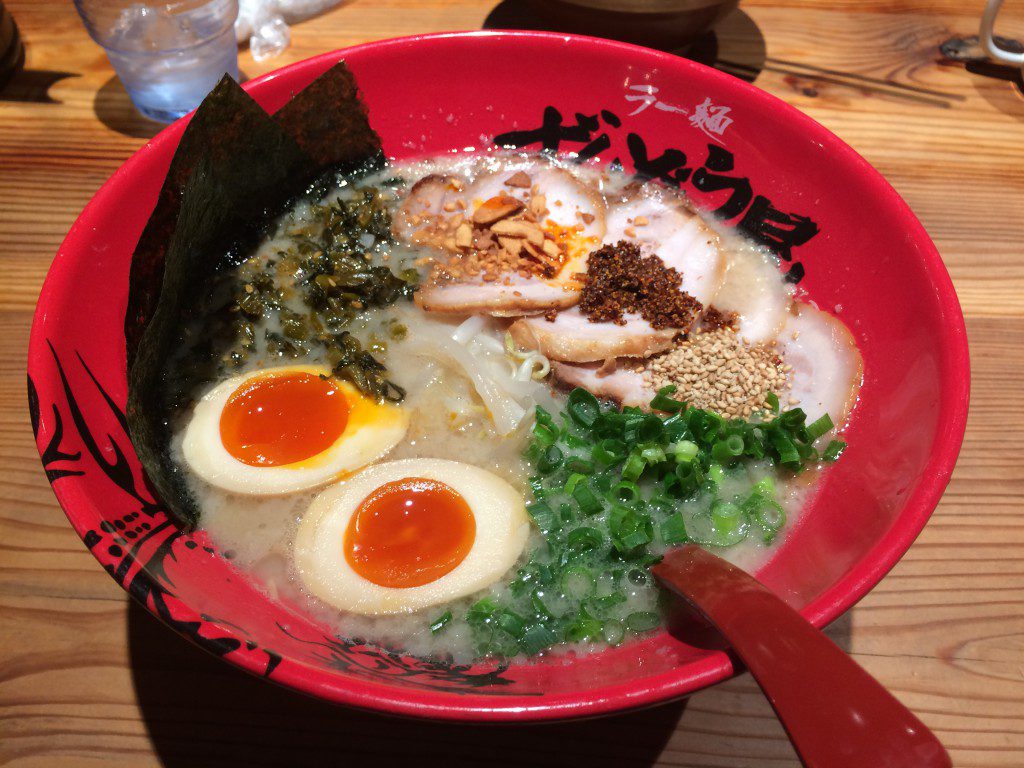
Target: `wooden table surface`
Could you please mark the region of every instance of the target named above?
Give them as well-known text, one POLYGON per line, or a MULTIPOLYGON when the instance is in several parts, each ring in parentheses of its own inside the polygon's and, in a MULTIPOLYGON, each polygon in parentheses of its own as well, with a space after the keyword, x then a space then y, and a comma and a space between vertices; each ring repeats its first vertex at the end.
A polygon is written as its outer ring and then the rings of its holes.
MULTIPOLYGON (((768 704, 747 675, 678 703, 616 718, 544 727, 474 728, 397 721, 329 706, 262 683, 202 654, 134 605, 91 557, 66 522, 43 475, 32 439, 25 396, 26 339, 38 290, 60 241, 82 207, 109 175, 157 129, 134 112, 100 49, 90 42, 70 4, 8 0, 27 46, 26 69, 0 95, 0 547, 0 766, 390 765, 413 760, 427 764, 789 767, 799 764, 768 704)), ((950 36, 974 35, 984 0, 744 0, 741 11, 720 27, 717 58, 809 114, 851 144, 890 180, 924 222, 953 276, 967 320, 973 367, 972 407, 963 451, 948 491, 918 542, 876 589, 829 630, 831 636, 935 730, 959 766, 1024 767, 1024 387, 1024 98, 1019 75, 996 68, 944 62, 937 47, 950 36)), ((529 12, 512 0, 495 9, 493 0, 355 0, 294 28, 292 46, 279 58, 258 64, 244 51, 240 66, 249 77, 317 53, 372 39, 422 32, 530 23, 529 12)), ((1024 39, 1024 2, 1010 0, 1000 27, 1003 34, 1024 39)))

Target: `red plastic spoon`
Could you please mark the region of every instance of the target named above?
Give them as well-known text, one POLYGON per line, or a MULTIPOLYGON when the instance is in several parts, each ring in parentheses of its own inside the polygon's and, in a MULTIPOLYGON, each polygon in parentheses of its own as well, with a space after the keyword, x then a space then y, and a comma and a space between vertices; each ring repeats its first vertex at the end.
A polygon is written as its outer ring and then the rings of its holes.
POLYGON ((651 571, 662 585, 685 601, 720 632, 753 675, 779 717, 804 765, 810 768, 950 768, 951 760, 943 747, 927 727, 847 655, 783 601, 742 570, 693 544, 670 551, 651 571))

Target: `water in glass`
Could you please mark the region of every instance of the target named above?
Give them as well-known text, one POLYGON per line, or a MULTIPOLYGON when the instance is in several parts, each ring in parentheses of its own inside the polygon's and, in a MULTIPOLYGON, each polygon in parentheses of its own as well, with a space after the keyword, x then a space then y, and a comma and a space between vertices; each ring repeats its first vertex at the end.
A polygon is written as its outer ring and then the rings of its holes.
POLYGON ((167 3, 114 2, 108 0, 76 0, 75 4, 93 39, 103 46, 111 63, 136 107, 147 117, 164 122, 173 121, 195 108, 225 73, 238 80, 237 49, 233 26, 238 12, 238 0, 189 0, 167 3))

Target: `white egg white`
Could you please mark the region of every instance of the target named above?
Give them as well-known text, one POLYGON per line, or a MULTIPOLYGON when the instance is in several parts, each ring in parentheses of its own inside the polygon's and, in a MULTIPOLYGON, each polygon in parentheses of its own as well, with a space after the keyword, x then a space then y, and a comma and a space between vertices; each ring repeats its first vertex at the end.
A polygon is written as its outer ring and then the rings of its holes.
POLYGON ((333 444, 319 454, 296 463, 278 466, 252 466, 236 459, 223 445, 220 429, 221 415, 231 396, 252 379, 272 374, 291 373, 330 374, 330 369, 321 365, 295 365, 266 369, 236 376, 220 383, 198 401, 185 431, 182 448, 184 460, 199 477, 212 485, 234 493, 249 495, 278 495, 317 488, 355 471, 383 456, 403 439, 408 426, 408 414, 399 406, 377 403, 364 396, 348 383, 336 380, 335 384, 348 402, 350 410, 345 430, 333 444))
POLYGON ((522 495, 505 481, 484 469, 460 462, 440 459, 407 459, 375 465, 324 491, 314 499, 299 526, 295 541, 295 561, 301 580, 313 595, 340 610, 366 615, 409 613, 474 593, 499 580, 517 561, 526 543, 530 524, 522 495), (465 559, 450 572, 430 583, 410 588, 385 587, 367 580, 351 568, 345 556, 344 539, 351 517, 370 494, 382 485, 407 478, 424 478, 444 483, 463 497, 473 514, 476 526, 475 540, 465 559))

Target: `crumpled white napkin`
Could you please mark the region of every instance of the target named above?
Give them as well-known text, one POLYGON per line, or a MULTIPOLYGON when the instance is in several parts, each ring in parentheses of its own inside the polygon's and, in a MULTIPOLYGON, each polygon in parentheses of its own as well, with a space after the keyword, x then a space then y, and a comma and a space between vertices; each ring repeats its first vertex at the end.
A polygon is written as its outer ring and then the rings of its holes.
POLYGON ((341 0, 239 0, 239 14, 235 24, 236 38, 240 44, 248 40, 253 59, 261 61, 277 56, 289 45, 291 35, 289 25, 316 16, 334 6, 339 4, 341 0))

